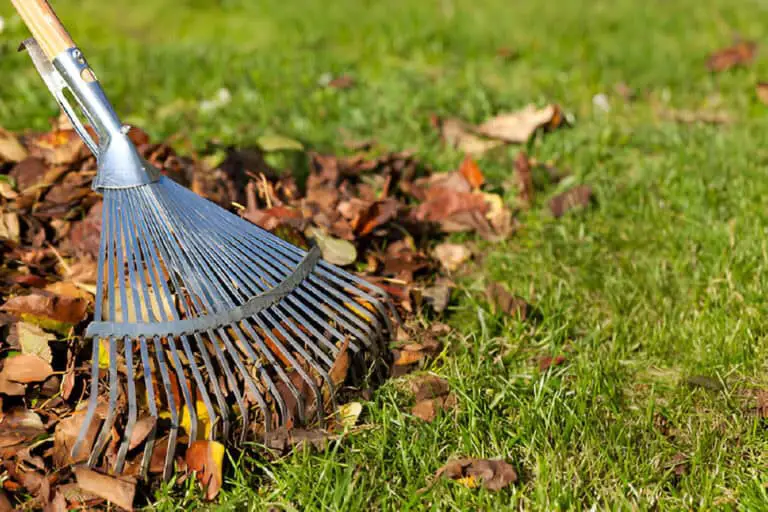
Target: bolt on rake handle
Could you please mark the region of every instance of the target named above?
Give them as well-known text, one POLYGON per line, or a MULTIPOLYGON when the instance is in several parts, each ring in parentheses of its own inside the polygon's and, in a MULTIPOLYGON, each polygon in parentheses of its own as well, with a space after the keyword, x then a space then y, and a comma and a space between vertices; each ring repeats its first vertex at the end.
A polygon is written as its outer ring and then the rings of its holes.
POLYGON ((59 54, 67 49, 75 47, 75 44, 47 0, 11 0, 16 10, 35 38, 50 62, 59 54))

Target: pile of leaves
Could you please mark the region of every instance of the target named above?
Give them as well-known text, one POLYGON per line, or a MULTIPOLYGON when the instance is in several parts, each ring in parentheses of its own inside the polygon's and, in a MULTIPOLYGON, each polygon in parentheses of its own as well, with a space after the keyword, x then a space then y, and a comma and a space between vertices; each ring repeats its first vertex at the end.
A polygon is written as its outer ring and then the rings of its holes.
MULTIPOLYGON (((101 212, 101 197, 90 189, 97 162, 68 124, 57 120, 49 132, 16 134, 0 129, 0 348, 0 511, 25 496, 54 511, 73 506, 93 507, 109 501, 124 508, 132 508, 137 482, 132 476, 117 477, 74 466, 89 454, 70 454, 80 428, 91 379, 89 342, 81 337, 93 313, 101 212)), ((438 316, 449 306, 454 280, 477 251, 469 245, 444 242, 447 233, 470 232, 491 243, 507 238, 516 229, 516 211, 531 206, 534 192, 532 173, 537 165, 522 151, 510 171, 519 195, 513 210, 489 184, 477 162, 468 156, 451 172, 433 172, 407 152, 385 153, 369 144, 358 145, 353 155, 340 156, 301 151, 308 166, 303 180, 296 173, 271 167, 264 149, 223 149, 214 157, 180 157, 168 144, 151 142, 145 133, 133 127, 129 134, 143 156, 171 178, 250 221, 299 246, 319 245, 325 259, 360 275, 388 291, 405 321, 393 343, 393 374, 409 372, 439 350, 448 326, 435 321, 429 328, 411 320, 425 313, 438 316)), ((211 499, 220 487, 224 448, 217 443, 197 442, 178 457, 177 468, 202 480, 211 499)), ((506 120, 516 133, 505 139, 501 120, 484 126, 483 137, 495 145, 529 139, 536 131, 557 127, 561 110, 550 106, 523 130, 506 120)), ((417 415, 429 420, 439 410, 456 402, 446 386, 436 381, 427 389, 415 390, 421 403, 417 415)), ((549 206, 556 217, 591 200, 589 187, 577 187, 552 200, 549 206)), ((284 448, 313 438, 297 426, 271 442, 284 448)), ((500 307, 524 315, 527 305, 501 289, 500 307)), ((141 445, 151 425, 141 425, 131 446, 141 445)), ((160 472, 161 455, 150 466, 150 473, 160 472)), ((446 138, 446 122, 436 124, 446 138)))

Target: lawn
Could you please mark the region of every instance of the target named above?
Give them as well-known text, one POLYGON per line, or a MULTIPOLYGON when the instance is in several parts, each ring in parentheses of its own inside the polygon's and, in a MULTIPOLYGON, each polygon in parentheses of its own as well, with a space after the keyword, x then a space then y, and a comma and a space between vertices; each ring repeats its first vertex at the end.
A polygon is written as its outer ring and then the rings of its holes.
MULTIPOLYGON (((214 510, 442 510, 567 509, 656 510, 768 509, 768 429, 754 409, 757 389, 768 389, 768 303, 763 295, 768 283, 768 108, 756 98, 755 83, 768 79, 768 59, 759 55, 751 66, 713 75, 705 66, 707 55, 740 37, 760 41, 768 34, 768 4, 756 0, 594 1, 344 0, 335 1, 153 0, 114 2, 53 2, 126 122, 137 124, 159 139, 172 137, 181 152, 204 151, 208 141, 249 146, 263 133, 290 136, 319 151, 344 153, 343 138, 374 138, 391 150, 414 149, 421 160, 438 169, 456 169, 463 154, 444 145, 429 121, 433 113, 479 122, 500 111, 555 102, 573 117, 572 127, 539 137, 527 150, 539 161, 551 161, 594 189, 598 205, 555 221, 545 205, 556 189, 545 189, 521 220, 522 228, 504 243, 480 242, 484 256, 476 273, 463 278, 447 313, 454 330, 429 370, 448 379, 458 398, 458 408, 427 424, 412 417, 402 378, 390 380, 364 404, 364 430, 342 438, 323 453, 299 452, 269 463, 255 452, 238 463, 214 510), (497 493, 432 478, 436 470, 452 457, 506 458, 521 475, 517 483, 497 493), (521 322, 492 312, 482 295, 487 283, 498 281, 535 304, 542 314, 540 322, 521 322), (727 113, 729 123, 678 122, 670 116, 677 111, 727 113), (350 89, 321 88, 318 83, 346 73, 357 83, 350 89), (539 358, 563 354, 565 363, 540 372, 539 358), (222 93, 226 88, 231 100, 219 108, 199 108, 222 93), (618 92, 619 83, 635 91, 631 100, 618 92), (500 57, 501 47, 513 51, 514 58, 500 57)), ((27 58, 14 51, 27 32, 4 4, 0 125, 12 130, 45 129, 57 110, 27 58)), ((511 173, 517 146, 477 160, 493 184, 500 185, 511 173)), ((160 510, 199 508, 201 494, 191 485, 151 497, 160 510)))

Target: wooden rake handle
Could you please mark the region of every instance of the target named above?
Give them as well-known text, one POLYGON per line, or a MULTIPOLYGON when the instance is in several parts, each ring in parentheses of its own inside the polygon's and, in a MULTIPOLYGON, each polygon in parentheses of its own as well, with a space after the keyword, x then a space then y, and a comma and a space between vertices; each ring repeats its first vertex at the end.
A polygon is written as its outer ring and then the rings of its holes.
POLYGON ((10 0, 15 8, 50 61, 64 51, 75 46, 74 42, 55 13, 53 9, 47 0, 10 0))

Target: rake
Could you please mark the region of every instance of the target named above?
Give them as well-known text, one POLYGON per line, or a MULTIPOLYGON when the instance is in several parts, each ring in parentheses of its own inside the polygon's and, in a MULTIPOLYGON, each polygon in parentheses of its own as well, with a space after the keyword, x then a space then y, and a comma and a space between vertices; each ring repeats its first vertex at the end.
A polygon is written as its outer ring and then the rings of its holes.
POLYGON ((46 0, 11 0, 34 37, 23 43, 44 81, 97 161, 98 169, 92 187, 103 195, 94 320, 86 329, 86 338, 92 341, 92 378, 82 427, 72 449, 73 458, 86 452, 86 464, 117 473, 147 474, 156 444, 167 443, 167 453, 162 458, 162 475, 169 479, 179 441, 193 442, 201 438, 238 443, 314 418, 323 426, 327 410, 336 410, 334 396, 340 381, 334 374, 336 362, 346 357, 370 376, 380 365, 396 313, 385 292, 361 279, 321 260, 319 249, 303 250, 246 221, 170 180, 141 157, 106 97, 96 77, 46 0), (138 423, 152 425, 141 452, 132 442, 138 423), (100 398, 100 383, 109 391, 106 409, 100 398))

